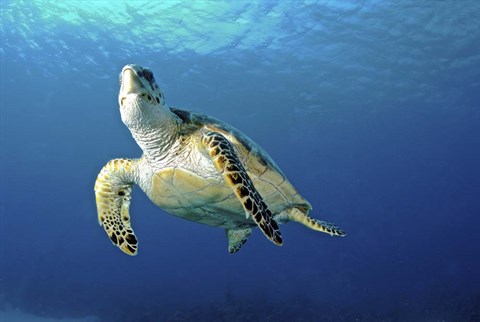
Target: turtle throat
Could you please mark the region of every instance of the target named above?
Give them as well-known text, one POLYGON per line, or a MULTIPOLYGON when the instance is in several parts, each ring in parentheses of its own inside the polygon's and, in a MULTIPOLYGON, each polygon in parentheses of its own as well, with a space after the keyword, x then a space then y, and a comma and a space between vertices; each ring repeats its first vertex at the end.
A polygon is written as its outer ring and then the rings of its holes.
POLYGON ((138 122, 131 123, 127 125, 132 134, 133 137, 142 150, 147 161, 152 167, 163 164, 163 160, 167 158, 178 137, 179 119, 170 111, 170 107, 164 106, 157 106, 155 115, 143 115, 138 118, 138 122))

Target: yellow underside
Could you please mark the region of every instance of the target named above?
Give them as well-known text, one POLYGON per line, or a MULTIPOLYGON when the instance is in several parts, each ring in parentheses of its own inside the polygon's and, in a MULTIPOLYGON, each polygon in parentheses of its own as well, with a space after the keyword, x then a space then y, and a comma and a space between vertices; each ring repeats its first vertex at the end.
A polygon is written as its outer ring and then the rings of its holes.
MULTIPOLYGON (((234 194, 232 189, 220 176, 211 178, 200 177, 192 172, 181 168, 166 168, 155 174, 152 179, 152 189, 148 195, 155 204, 169 213, 190 220, 214 226, 219 226, 227 228, 237 228, 239 224, 256 225, 250 218, 246 219, 245 212, 240 202, 234 194)), ((288 198, 272 184, 249 174, 253 180, 255 186, 266 202, 273 214, 277 214, 291 206, 289 199, 299 196, 293 188, 290 198, 288 198)))

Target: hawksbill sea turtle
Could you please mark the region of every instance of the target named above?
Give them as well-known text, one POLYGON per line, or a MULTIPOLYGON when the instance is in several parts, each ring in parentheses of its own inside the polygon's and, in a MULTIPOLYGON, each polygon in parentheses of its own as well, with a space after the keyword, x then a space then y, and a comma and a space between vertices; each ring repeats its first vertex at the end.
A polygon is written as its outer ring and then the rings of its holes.
POLYGON ((253 228, 258 226, 265 236, 277 245, 282 245, 282 237, 278 225, 292 221, 298 222, 312 229, 335 236, 345 236, 344 232, 334 225, 308 217, 312 206, 295 189, 279 168, 263 149, 238 130, 229 125, 210 116, 170 107, 165 102, 165 98, 149 69, 131 63, 123 68, 120 75, 119 107, 122 120, 144 153, 140 159, 113 159, 104 166, 98 175, 95 185, 96 202, 99 222, 113 243, 128 255, 137 255, 138 242, 131 225, 129 209, 133 184, 139 185, 153 203, 168 213, 192 221, 225 229, 228 240, 228 249, 231 254, 237 252, 250 236, 253 228))

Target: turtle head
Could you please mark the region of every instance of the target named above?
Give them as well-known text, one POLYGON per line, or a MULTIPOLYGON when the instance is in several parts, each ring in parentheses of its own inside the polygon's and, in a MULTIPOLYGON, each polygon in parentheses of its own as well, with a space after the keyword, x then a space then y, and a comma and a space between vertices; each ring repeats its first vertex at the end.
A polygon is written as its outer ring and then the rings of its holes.
POLYGON ((162 93, 154 78, 153 74, 149 69, 133 64, 124 66, 120 74, 120 89, 118 97, 122 121, 131 129, 140 126, 144 126, 151 121, 153 124, 164 117, 165 105, 164 95, 162 93))

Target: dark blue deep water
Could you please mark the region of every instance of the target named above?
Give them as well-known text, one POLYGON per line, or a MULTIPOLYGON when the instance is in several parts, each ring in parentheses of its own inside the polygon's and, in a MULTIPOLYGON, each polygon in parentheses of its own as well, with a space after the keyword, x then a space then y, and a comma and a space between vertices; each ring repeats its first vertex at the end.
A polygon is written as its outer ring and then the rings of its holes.
POLYGON ((0 321, 190 321, 480 321, 480 1, 145 1, 2 1, 1 5, 0 166, 0 321), (139 157, 142 153, 121 121, 117 101, 119 71, 129 62, 151 67, 170 105, 213 115, 237 127, 265 148, 302 195, 313 204, 312 216, 336 223, 349 234, 344 238, 333 238, 293 223, 281 226, 285 246, 276 248, 257 229, 238 254, 229 255, 224 231, 172 217, 153 205, 139 188, 134 189, 131 208, 132 222, 140 243, 139 256, 129 257, 114 247, 98 224, 93 189, 97 174, 104 164, 115 157, 139 157))

